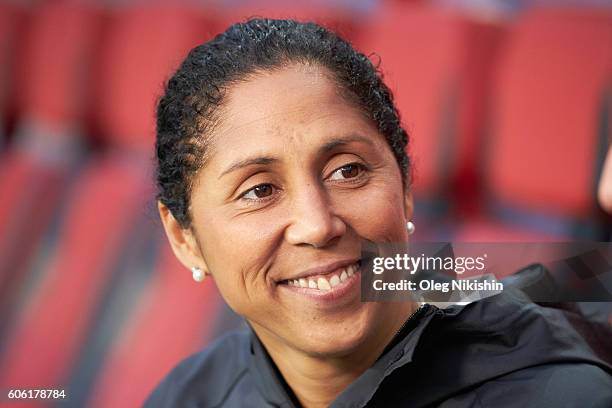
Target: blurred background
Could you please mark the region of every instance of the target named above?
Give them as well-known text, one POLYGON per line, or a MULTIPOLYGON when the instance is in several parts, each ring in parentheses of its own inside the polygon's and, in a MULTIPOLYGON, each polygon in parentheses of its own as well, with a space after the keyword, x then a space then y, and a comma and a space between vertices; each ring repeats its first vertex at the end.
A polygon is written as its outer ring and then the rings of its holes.
MULTIPOLYGON (((410 152, 413 157, 417 239, 471 241, 610 241, 610 220, 596 202, 596 188, 612 131, 612 1, 598 0, 554 1, 502 0, 408 1, 376 0, 312 0, 305 2, 217 0, 185 1, 0 1, 0 391, 15 388, 61 388, 69 396, 60 406, 138 407, 159 380, 176 363, 242 322, 224 305, 210 280, 197 285, 171 255, 155 210, 153 177, 154 107, 165 81, 190 49, 233 23, 251 16, 288 17, 319 22, 341 33, 380 66, 395 97, 410 136, 410 152)), ((59 403, 19 403, 18 407, 55 405, 59 403)))

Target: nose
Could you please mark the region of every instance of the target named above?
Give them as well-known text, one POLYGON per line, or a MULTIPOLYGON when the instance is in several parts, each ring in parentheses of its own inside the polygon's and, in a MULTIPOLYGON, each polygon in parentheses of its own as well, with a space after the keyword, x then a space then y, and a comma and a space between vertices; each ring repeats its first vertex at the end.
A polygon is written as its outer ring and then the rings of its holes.
POLYGON ((317 248, 322 248, 332 244, 334 242, 346 232, 346 225, 344 221, 334 213, 333 209, 330 205, 328 197, 324 188, 316 185, 311 185, 296 194, 291 202, 292 220, 291 224, 286 228, 285 237, 288 242, 293 245, 308 245, 317 248))

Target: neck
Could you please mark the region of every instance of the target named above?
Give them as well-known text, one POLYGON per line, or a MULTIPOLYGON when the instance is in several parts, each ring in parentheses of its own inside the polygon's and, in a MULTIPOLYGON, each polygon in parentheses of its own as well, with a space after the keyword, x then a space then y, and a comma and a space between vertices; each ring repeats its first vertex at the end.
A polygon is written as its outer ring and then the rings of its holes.
MULTIPOLYGON (((382 330, 377 330, 375 334, 366 340, 358 347, 346 354, 329 356, 309 354, 288 344, 258 325, 252 324, 255 331, 285 380, 292 390, 303 407, 310 408, 327 407, 353 382, 370 367, 371 367, 394 337, 407 319, 418 308, 417 304, 411 302, 401 305, 405 307, 394 309, 399 313, 395 313, 382 330)), ((394 307, 399 306, 395 302, 394 307)))

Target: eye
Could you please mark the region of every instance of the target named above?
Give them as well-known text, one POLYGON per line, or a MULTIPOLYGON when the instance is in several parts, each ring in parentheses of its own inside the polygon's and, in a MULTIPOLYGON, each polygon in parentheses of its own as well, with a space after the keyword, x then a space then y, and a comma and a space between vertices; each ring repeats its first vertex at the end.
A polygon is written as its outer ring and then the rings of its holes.
POLYGON ((334 171, 330 176, 330 180, 339 180, 352 179, 361 176, 364 170, 365 170, 365 166, 359 163, 350 163, 339 168, 334 171))
POLYGON ((264 199, 270 196, 274 193, 274 187, 270 184, 260 184, 248 190, 239 197, 249 200, 255 200, 264 199))

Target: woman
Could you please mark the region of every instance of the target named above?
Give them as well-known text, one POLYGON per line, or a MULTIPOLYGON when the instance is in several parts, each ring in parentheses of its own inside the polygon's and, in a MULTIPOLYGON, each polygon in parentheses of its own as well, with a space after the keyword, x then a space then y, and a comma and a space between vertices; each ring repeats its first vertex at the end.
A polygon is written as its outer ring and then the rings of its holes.
POLYGON ((227 304, 247 321, 250 331, 227 335, 210 348, 184 361, 160 384, 148 400, 146 406, 414 406, 546 405, 560 402, 604 404, 612 403, 610 367, 591 353, 585 342, 551 310, 530 306, 518 296, 507 296, 443 310, 414 302, 360 302, 363 243, 407 242, 411 229, 410 162, 406 154, 407 137, 389 91, 368 59, 334 34, 317 25, 284 20, 255 19, 231 27, 211 41, 194 49, 168 83, 157 110, 157 148, 160 216, 174 253, 198 282, 210 274, 227 304))

